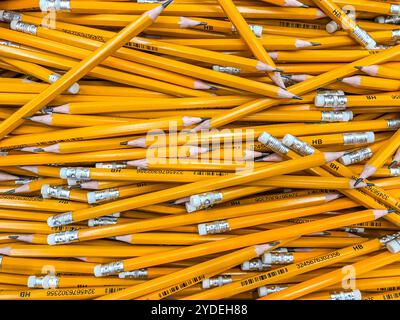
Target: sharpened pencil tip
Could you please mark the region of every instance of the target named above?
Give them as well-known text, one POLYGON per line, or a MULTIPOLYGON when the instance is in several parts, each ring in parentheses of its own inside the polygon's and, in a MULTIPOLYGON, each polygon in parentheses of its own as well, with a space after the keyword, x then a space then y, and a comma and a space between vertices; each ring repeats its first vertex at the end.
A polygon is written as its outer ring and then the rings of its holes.
POLYGON ((273 70, 273 72, 277 72, 282 73, 284 72, 284 70, 277 68, 273 70))
POLYGON ((335 80, 342 82, 344 79, 345 78, 338 78, 335 80))
POLYGON ((394 209, 390 209, 389 208, 388 213, 392 213, 398 211, 394 209))
POLYGON ((8 236, 9 239, 13 239, 16 240, 20 237, 16 235, 12 235, 8 236))
POLYGON ((9 190, 3 193, 6 194, 14 194, 16 192, 15 189, 10 189, 12 190, 9 190))
POLYGON ((293 96, 292 100, 293 99, 298 100, 303 100, 303 98, 299 96, 295 96, 297 95, 293 96))
POLYGON ((355 66, 356 69, 361 70, 364 68, 361 66, 355 66))
POLYGON ((314 42, 309 42, 313 45, 311 46, 320 46, 321 44, 322 43, 314 42))
POLYGON ((174 1, 172 0, 168 0, 163 3, 162 2, 162 6, 164 9, 174 1))
POLYGON ((206 22, 201 22, 197 25, 200 26, 208 25, 208 23, 206 22))
POLYGON ((209 90, 218 90, 218 88, 214 86, 210 86, 209 90))
POLYGON ((37 148, 33 149, 33 152, 45 152, 45 150, 41 148, 37 148))
POLYGON ((31 117, 24 117, 21 119, 27 120, 31 120, 33 118, 31 117))
POLYGON ((44 114, 52 114, 53 112, 53 108, 51 107, 46 107, 44 108, 40 111, 44 114))
POLYGON ((396 161, 392 161, 388 168, 391 169, 395 167, 396 165, 397 167, 398 162, 396 161))
POLYGON ((128 141, 123 141, 125 142, 120 142, 120 145, 128 145, 128 141))
POLYGON ((355 187, 359 184, 365 180, 362 178, 358 178, 354 184, 354 188, 355 187))

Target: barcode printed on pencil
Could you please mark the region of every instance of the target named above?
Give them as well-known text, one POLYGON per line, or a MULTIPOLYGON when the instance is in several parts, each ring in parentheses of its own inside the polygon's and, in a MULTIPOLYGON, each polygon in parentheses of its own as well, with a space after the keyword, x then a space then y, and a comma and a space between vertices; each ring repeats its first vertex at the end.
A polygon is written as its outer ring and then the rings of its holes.
POLYGON ((114 293, 120 291, 124 289, 122 288, 106 288, 105 293, 108 294, 114 293))
POLYGON ((205 279, 205 277, 204 275, 200 275, 202 276, 195 277, 186 281, 182 283, 165 290, 159 293, 159 298, 161 299, 174 293, 184 289, 205 279))
POLYGON ((366 222, 358 223, 354 226, 365 226, 378 227, 382 226, 382 223, 381 222, 371 221, 370 222, 366 222))
POLYGON ((310 29, 317 29, 321 30, 322 29, 321 25, 313 24, 308 24, 304 23, 296 22, 280 21, 279 25, 283 27, 295 28, 310 29))
POLYGON ((243 287, 252 285, 258 282, 260 282, 273 277, 284 274, 288 272, 288 269, 286 268, 282 268, 275 270, 249 279, 248 279, 241 281, 241 286, 243 287))
POLYGON ((211 172, 203 171, 197 171, 192 173, 195 175, 199 175, 216 176, 224 176, 228 174, 229 173, 224 172, 220 172, 214 171, 216 172, 210 171, 211 172))
POLYGON ((390 300, 399 299, 400 297, 400 292, 394 292, 396 293, 392 293, 384 295, 383 294, 383 299, 386 300, 390 300))

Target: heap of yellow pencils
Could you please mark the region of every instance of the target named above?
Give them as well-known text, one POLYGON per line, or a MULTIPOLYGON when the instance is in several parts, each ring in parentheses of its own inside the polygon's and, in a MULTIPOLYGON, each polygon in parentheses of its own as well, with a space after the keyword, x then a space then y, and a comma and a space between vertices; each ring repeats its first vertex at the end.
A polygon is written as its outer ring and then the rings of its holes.
POLYGON ((174 0, 163 1, 95 0, 8 0, 0 2, 0 300, 70 299, 205 300, 223 299, 300 300, 400 300, 400 44, 400 1, 345 0, 174 0))

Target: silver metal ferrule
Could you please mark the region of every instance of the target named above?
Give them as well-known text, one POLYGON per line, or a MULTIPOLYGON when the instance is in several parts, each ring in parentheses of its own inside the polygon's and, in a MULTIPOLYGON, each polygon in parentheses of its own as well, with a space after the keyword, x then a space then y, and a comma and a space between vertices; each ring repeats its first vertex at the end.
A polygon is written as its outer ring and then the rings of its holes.
POLYGON ((373 151, 369 148, 366 148, 358 150, 348 153, 347 153, 338 159, 339 162, 346 166, 360 162, 370 158, 373 156, 373 151))
POLYGON ((268 295, 274 293, 281 291, 288 288, 288 286, 268 285, 270 286, 267 286, 260 287, 257 289, 258 295, 259 297, 263 297, 268 295))
POLYGON ((385 24, 400 24, 400 16, 398 15, 394 15, 396 16, 385 16, 379 17, 375 19, 375 22, 385 24))
POLYGON ((400 169, 398 166, 397 168, 393 168, 389 169, 390 171, 390 176, 400 176, 400 169))
POLYGON ((118 217, 110 217, 106 216, 104 217, 100 217, 88 220, 88 226, 91 227, 103 226, 108 225, 112 225, 117 224, 118 220, 118 217))
POLYGON ((230 231, 230 227, 229 222, 222 220, 223 221, 218 221, 204 224, 205 228, 205 234, 217 234, 224 233, 228 231, 230 231))
POLYGON ((263 140, 262 143, 271 150, 276 153, 281 154, 286 154, 289 152, 289 148, 288 148, 279 140, 271 135, 269 135, 267 141, 263 140))
POLYGON ((344 96, 347 94, 344 91, 340 90, 332 90, 318 89, 317 92, 318 95, 329 96, 344 96))
POLYGON ((400 232, 395 233, 390 235, 387 235, 379 239, 382 245, 384 245, 389 242, 395 240, 400 237, 400 232))
POLYGON ((241 266, 241 269, 245 271, 265 271, 271 269, 271 266, 272 265, 263 263, 261 259, 253 259, 249 261, 245 261, 241 266))
MULTIPOLYGON (((290 145, 286 144, 288 146, 293 150, 302 155, 310 155, 314 154, 315 150, 316 149, 307 143, 301 140, 296 137, 292 136, 291 143, 290 145)), ((285 138, 284 141, 285 143, 285 138)))
POLYGON ((371 133, 369 132, 355 132, 353 133, 344 133, 343 136, 344 145, 352 145, 361 144, 370 143, 371 133))
POLYGON ((10 41, 0 41, 0 45, 3 45, 16 48, 20 48, 22 47, 18 44, 10 41))
POLYGON ((62 168, 60 171, 60 178, 65 179, 87 180, 90 179, 90 168, 76 167, 69 167, 67 168, 62 168))
POLYGON ((322 111, 321 114, 321 121, 326 122, 346 122, 350 121, 353 117, 353 115, 352 111, 322 111))
POLYGON ((189 201, 191 205, 195 207, 197 210, 206 209, 211 207, 217 202, 221 201, 223 198, 223 194, 220 192, 207 192, 209 193, 205 193, 191 196, 189 201))
POLYGON ((394 40, 398 40, 400 37, 400 30, 398 29, 396 30, 392 30, 392 39, 394 40))
POLYGON ((58 288, 60 279, 59 277, 51 275, 48 275, 44 277, 43 286, 44 289, 53 289, 58 288))
POLYGON ((43 288, 43 285, 44 277, 32 276, 31 275, 28 279, 28 282, 27 287, 30 288, 43 288))
POLYGON ((387 127, 387 128, 392 129, 399 129, 400 127, 400 119, 388 119, 387 121, 386 119, 387 127))
POLYGON ((63 244, 72 242, 77 241, 79 240, 78 235, 78 231, 76 230, 72 230, 74 231, 70 231, 58 233, 54 234, 54 244, 63 244))
POLYGON ((70 0, 49 0, 41 2, 40 3, 40 7, 41 11, 45 12, 50 11, 70 11, 71 7, 70 2, 70 0))
POLYGON ((124 269, 123 262, 121 261, 120 261, 112 263, 99 266, 99 274, 102 276, 104 276, 116 274, 122 272, 124 269))
POLYGON ((393 47, 392 45, 377 45, 375 48, 375 50, 384 50, 389 49, 393 47))
POLYGON ((124 169, 128 167, 128 166, 126 162, 112 162, 110 163, 96 163, 95 167, 97 168, 106 169, 124 169))
POLYGON ((89 205, 90 204, 99 203, 103 202, 117 199, 120 197, 120 193, 119 189, 113 188, 112 189, 108 189, 100 191, 89 192, 87 196, 89 205))
POLYGON ((61 214, 54 216, 50 217, 47 222, 50 227, 55 227, 70 224, 74 222, 73 220, 72 213, 73 212, 66 212, 68 213, 61 214))
POLYGON ((90 179, 81 180, 71 179, 67 179, 67 182, 68 186, 73 187, 80 187, 80 186, 82 183, 90 181, 90 179))
POLYGON ((283 265, 290 264, 294 262, 294 257, 293 253, 287 252, 275 252, 274 251, 264 254, 263 253, 262 259, 264 263, 268 263, 265 258, 268 256, 269 263, 273 265, 283 265))
POLYGON ((348 97, 344 95, 323 95, 324 97, 324 105, 321 107, 329 108, 333 108, 336 110, 342 110, 346 109, 348 101, 348 97))
POLYGON ((0 268, 1 268, 3 260, 3 255, 0 255, 0 268))
POLYGON ((203 287, 210 288, 220 287, 233 282, 233 280, 231 276, 217 276, 219 277, 214 277, 204 280, 203 281, 203 287))
POLYGON ((58 73, 54 73, 50 75, 49 74, 48 81, 51 83, 53 83, 57 81, 61 78, 61 75, 57 74, 58 73))
POLYGON ((233 67, 227 67, 216 65, 215 64, 212 68, 213 70, 218 72, 225 73, 229 74, 234 75, 240 74, 241 70, 241 69, 233 67))
POLYGON ((364 30, 358 26, 356 26, 353 30, 353 34, 360 44, 364 45, 367 49, 373 49, 375 48, 377 44, 373 38, 364 30))
MULTIPOLYGON (((257 25, 249 24, 249 27, 252 32, 258 37, 261 37, 263 32, 263 27, 259 25, 257 25)), ((236 33, 237 31, 236 27, 233 24, 232 26, 232 32, 236 33)))
POLYGON ((17 31, 22 32, 28 34, 37 35, 37 31, 38 27, 36 25, 25 23, 21 21, 12 20, 10 24, 11 29, 17 31))
POLYGON ((46 192, 46 196, 43 198, 51 198, 64 199, 69 200, 70 198, 70 196, 71 190, 63 188, 62 186, 48 186, 46 192))
POLYGON ((334 292, 330 294, 330 300, 359 300, 358 296, 360 295, 354 292, 356 291, 342 291, 340 292, 334 292))
POLYGON ((400 13, 400 5, 398 4, 391 4, 390 9, 390 13, 395 15, 399 15, 400 13))
POLYGON ((148 270, 146 269, 137 269, 139 270, 128 271, 119 273, 119 278, 126 279, 126 278, 131 279, 147 279, 148 277, 148 270))
POLYGON ((365 232, 365 228, 357 227, 346 227, 342 228, 343 231, 351 233, 363 233, 365 232))
POLYGON ((0 21, 9 23, 10 22, 14 20, 18 20, 17 21, 21 20, 22 16, 23 15, 17 12, 12 11, 4 10, 0 16, 0 21))

